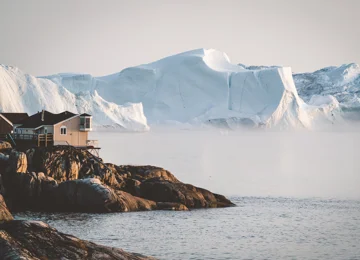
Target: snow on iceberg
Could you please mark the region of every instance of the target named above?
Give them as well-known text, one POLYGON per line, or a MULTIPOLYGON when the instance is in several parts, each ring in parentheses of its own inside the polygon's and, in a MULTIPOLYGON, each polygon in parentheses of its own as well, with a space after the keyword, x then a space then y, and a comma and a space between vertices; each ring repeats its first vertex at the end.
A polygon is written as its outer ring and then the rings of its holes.
POLYGON ((115 128, 128 131, 145 131, 149 129, 146 118, 143 113, 142 104, 129 104, 119 105, 107 101, 98 95, 96 91, 86 91, 86 89, 82 92, 72 93, 61 85, 46 79, 34 77, 24 73, 17 68, 9 66, 0 65, 0 111, 9 112, 25 112, 32 114, 44 109, 57 113, 67 110, 74 113, 88 113, 94 115, 94 128, 111 128, 115 128))
POLYGON ((120 72, 107 76, 95 78, 88 75, 52 75, 47 78, 73 92, 90 91, 97 91, 101 97, 108 101, 121 105, 127 102, 142 103, 144 107, 144 113, 151 124, 171 122, 188 123, 218 122, 223 121, 233 124, 272 127, 302 127, 311 128, 314 113, 310 113, 315 106, 309 106, 299 97, 293 81, 291 69, 279 67, 249 67, 232 64, 225 53, 211 49, 199 49, 168 57, 155 62, 125 69, 120 72))

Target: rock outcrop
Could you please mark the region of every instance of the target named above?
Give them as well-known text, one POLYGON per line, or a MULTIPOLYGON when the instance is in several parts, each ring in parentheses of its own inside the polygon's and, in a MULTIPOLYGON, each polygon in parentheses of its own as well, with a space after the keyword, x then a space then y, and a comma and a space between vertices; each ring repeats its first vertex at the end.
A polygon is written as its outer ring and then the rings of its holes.
POLYGON ((13 220, 13 216, 12 215, 9 211, 4 200, 2 195, 0 195, 0 223, 3 222, 13 220))
POLYGON ((21 173, 26 173, 27 171, 27 165, 28 165, 27 161, 27 157, 25 153, 16 151, 17 150, 12 150, 9 155, 9 167, 8 171, 10 172, 21 173))
POLYGON ((5 141, 0 141, 0 152, 3 150, 7 149, 11 149, 12 148, 11 144, 5 141))
POLYGON ((52 259, 79 259, 99 260, 103 259, 122 260, 139 260, 154 259, 147 257, 136 254, 128 253, 120 249, 103 246, 87 241, 82 240, 73 236, 62 233, 42 222, 36 221, 24 221, 14 220, 0 224, 0 259, 25 259, 29 260, 52 259))
POLYGON ((42 222, 38 221, 28 221, 14 220, 5 203, 2 196, 0 194, 0 259, 8 260, 15 259, 38 260, 43 259, 91 259, 95 260, 100 259, 125 260, 137 260, 154 259, 136 254, 128 253, 120 249, 103 246, 87 241, 82 240, 73 236, 61 233, 42 222))
POLYGON ((4 166, 0 171, 1 175, 0 190, 4 195, 10 208, 17 211, 26 210, 57 211, 106 212, 118 212, 148 210, 185 210, 192 208, 225 207, 234 205, 223 196, 214 194, 207 190, 183 183, 168 171, 160 167, 148 166, 132 166, 128 165, 118 166, 113 164, 103 163, 101 159, 92 155, 86 151, 66 146, 58 147, 36 148, 27 151, 26 154, 15 150, 11 150, 3 154, 4 159, 0 161, 4 166))

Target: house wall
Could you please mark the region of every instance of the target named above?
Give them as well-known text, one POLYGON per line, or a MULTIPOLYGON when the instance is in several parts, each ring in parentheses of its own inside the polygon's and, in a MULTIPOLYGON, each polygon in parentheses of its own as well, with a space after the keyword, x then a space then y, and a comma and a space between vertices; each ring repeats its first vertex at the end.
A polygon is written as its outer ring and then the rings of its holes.
POLYGON ((0 133, 4 134, 7 133, 11 133, 12 129, 13 131, 13 126, 7 122, 4 118, 0 116, 0 133))
POLYGON ((39 134, 43 134, 45 133, 44 131, 45 127, 47 128, 47 133, 49 134, 53 134, 54 132, 54 128, 53 126, 45 126, 41 128, 37 130, 38 135, 39 134))
POLYGON ((80 125, 80 115, 69 120, 60 123, 55 125, 54 128, 54 141, 57 142, 67 142, 71 145, 76 146, 86 146, 86 142, 88 139, 88 132, 81 132, 79 131, 80 125), (67 134, 65 135, 61 135, 61 130, 60 130, 62 126, 66 126, 67 130, 67 134))

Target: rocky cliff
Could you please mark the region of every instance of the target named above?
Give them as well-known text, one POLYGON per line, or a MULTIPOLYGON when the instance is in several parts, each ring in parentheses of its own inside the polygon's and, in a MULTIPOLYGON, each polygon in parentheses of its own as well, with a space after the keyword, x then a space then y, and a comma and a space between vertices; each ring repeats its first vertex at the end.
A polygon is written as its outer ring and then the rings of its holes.
POLYGON ((225 207, 234 205, 222 195, 214 194, 207 190, 183 183, 167 170, 152 166, 119 166, 103 162, 100 158, 94 156, 86 151, 67 146, 60 146, 44 148, 33 148, 24 153, 8 147, 0 149, 0 168, 1 182, 0 189, 6 200, 11 210, 71 211, 90 212, 117 212, 147 210, 185 210, 193 208, 225 207))

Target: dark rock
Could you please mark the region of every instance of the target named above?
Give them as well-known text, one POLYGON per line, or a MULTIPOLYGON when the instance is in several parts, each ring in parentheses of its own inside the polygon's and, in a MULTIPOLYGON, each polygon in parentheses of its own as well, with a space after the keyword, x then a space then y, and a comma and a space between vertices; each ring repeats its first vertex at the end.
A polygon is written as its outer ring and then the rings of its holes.
POLYGON ((128 253, 120 249, 103 246, 87 241, 79 239, 73 236, 62 233, 42 222, 36 221, 26 221, 14 220, 0 224, 0 259, 25 259, 29 260, 52 259, 80 259, 99 260, 103 259, 122 260, 137 260, 154 259, 147 257, 136 254, 128 253))
MULTIPOLYGON (((120 249, 98 245, 88 241, 81 240, 73 236, 61 233, 42 222, 36 221, 25 221, 13 220, 13 217, 8 210, 1 194, 0 197, 0 259, 25 259, 29 260, 52 259, 102 259, 137 260, 154 259, 136 254, 127 253, 120 249)), ((44 178, 40 176, 37 178, 44 178)))
POLYGON ((27 158, 25 153, 14 150, 12 150, 9 155, 9 161, 8 159, 9 164, 9 168, 7 170, 11 172, 15 172, 18 173, 18 172, 22 173, 26 173, 27 171, 27 158))
POLYGON ((3 222, 13 220, 13 216, 12 215, 9 211, 4 200, 2 195, 0 195, 0 222, 3 222))
POLYGON ((173 174, 163 168, 152 166, 133 166, 129 165, 119 166, 112 164, 104 164, 101 159, 94 156, 86 151, 67 146, 65 147, 48 147, 29 149, 26 154, 12 150, 0 158, 0 190, 4 195, 10 209, 15 211, 26 210, 59 211, 110 212, 115 212, 162 209, 179 210, 186 210, 190 208, 225 207, 234 205, 224 197, 179 181, 173 174))
POLYGON ((12 147, 10 143, 5 141, 0 141, 0 151, 5 150, 13 148, 12 147))
POLYGON ((120 209, 123 207, 118 200, 117 196, 113 190, 106 185, 102 184, 99 179, 91 178, 93 179, 85 179, 70 181, 62 182, 56 190, 56 201, 54 201, 54 205, 59 209, 67 211, 101 212, 124 211, 120 209))
POLYGON ((161 181, 157 179, 150 179, 140 184, 138 192, 138 196, 151 200, 158 202, 164 202, 162 201, 180 203, 184 205, 189 208, 206 208, 225 207, 234 206, 234 204, 223 196, 211 193, 210 191, 200 188, 194 186, 189 184, 179 183, 174 183, 167 181, 161 181))
MULTIPOLYGON (((139 211, 161 209, 166 209, 187 210, 186 207, 177 203, 167 206, 149 200, 134 196, 126 192, 118 190, 116 191, 104 184, 99 179, 93 178, 91 179, 86 179, 62 182, 56 191, 56 198, 53 204, 55 206, 54 210, 69 211, 94 212, 118 212, 139 211)), ((49 205, 50 208, 53 205, 49 205)))
POLYGON ((180 211, 186 211, 189 209, 184 205, 179 203, 163 202, 158 202, 157 205, 157 209, 159 210, 163 210, 180 211))
POLYGON ((157 202, 166 202, 182 204, 188 208, 205 208, 224 207, 235 206, 232 202, 221 195, 214 194, 209 191, 189 184, 185 184, 181 182, 172 174, 168 171, 162 168, 153 166, 133 166, 129 165, 119 166, 108 164, 107 165, 117 177, 121 189, 133 195, 157 202))
POLYGON ((131 178, 142 182, 143 181, 150 179, 158 178, 160 180, 174 182, 180 182, 175 176, 168 171, 162 168, 154 166, 147 165, 145 166, 140 166, 124 165, 118 166, 111 164, 107 164, 108 167, 114 172, 120 176, 124 177, 125 178, 131 178))

